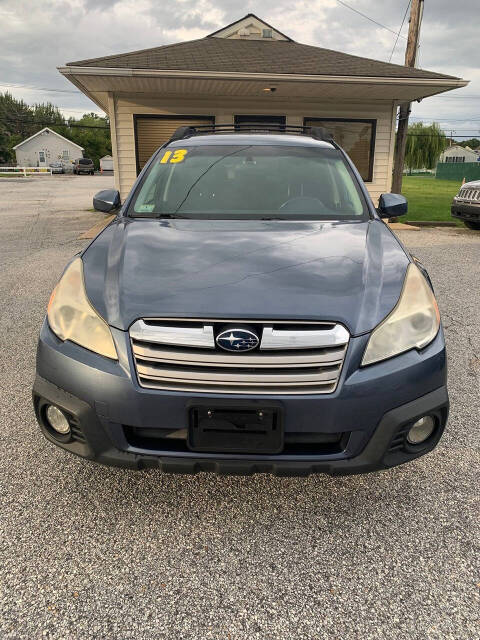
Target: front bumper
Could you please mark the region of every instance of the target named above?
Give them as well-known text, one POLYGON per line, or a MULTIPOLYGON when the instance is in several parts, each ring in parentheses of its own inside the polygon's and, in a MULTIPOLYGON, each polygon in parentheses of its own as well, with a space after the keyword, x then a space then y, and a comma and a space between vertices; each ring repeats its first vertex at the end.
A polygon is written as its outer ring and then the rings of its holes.
POLYGON ((452 217, 453 217, 472 222, 480 223, 480 203, 475 204, 465 203, 454 203, 451 207, 451 213, 452 217))
POLYGON ((310 473, 349 474, 388 468, 425 454, 436 446, 446 424, 449 403, 446 388, 446 361, 443 335, 441 330, 436 339, 421 352, 412 351, 387 361, 363 368, 359 367, 368 336, 351 339, 337 390, 333 394, 300 396, 242 396, 162 391, 141 388, 136 380, 127 333, 112 329, 120 361, 114 362, 90 352, 74 344, 58 340, 45 321, 40 335, 37 358, 37 375, 33 390, 34 404, 41 429, 49 440, 73 453, 101 463, 137 469, 156 467, 168 472, 193 473, 200 471, 240 474, 266 472, 281 475, 305 475, 310 473), (208 401, 214 406, 218 403, 261 407, 274 402, 283 409, 285 433, 291 436, 315 432, 319 434, 345 434, 340 448, 323 452, 283 453, 272 455, 200 453, 189 451, 157 450, 130 442, 128 429, 186 429, 188 405, 208 401), (41 409, 42 402, 55 403, 71 417, 74 438, 61 442, 45 427, 41 409), (406 444, 405 433, 414 421, 426 414, 436 415, 437 427, 431 438, 422 446, 412 447, 406 444))

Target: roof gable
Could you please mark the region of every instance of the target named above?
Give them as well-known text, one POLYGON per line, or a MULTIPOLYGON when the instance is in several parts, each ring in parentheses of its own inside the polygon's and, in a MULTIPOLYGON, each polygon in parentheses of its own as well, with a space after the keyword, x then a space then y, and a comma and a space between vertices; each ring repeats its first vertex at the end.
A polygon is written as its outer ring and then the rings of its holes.
POLYGON ((215 37, 220 38, 257 40, 262 39, 268 41, 276 40, 291 41, 289 37, 282 33, 266 22, 257 17, 255 14, 250 13, 242 18, 214 32, 206 37, 215 37))
POLYGON ((50 133, 58 137, 74 146, 83 151, 84 148, 65 137, 58 133, 48 127, 44 127, 44 128, 40 130, 31 136, 22 141, 12 148, 15 150, 23 145, 27 142, 41 135, 46 132, 50 133))

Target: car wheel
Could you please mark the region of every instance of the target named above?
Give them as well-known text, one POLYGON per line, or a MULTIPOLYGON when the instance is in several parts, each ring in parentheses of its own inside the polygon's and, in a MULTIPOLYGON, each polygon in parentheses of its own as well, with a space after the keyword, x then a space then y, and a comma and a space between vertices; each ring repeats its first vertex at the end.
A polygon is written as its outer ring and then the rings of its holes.
POLYGON ((480 222, 478 222, 464 221, 465 226, 470 229, 475 230, 480 230, 480 222))

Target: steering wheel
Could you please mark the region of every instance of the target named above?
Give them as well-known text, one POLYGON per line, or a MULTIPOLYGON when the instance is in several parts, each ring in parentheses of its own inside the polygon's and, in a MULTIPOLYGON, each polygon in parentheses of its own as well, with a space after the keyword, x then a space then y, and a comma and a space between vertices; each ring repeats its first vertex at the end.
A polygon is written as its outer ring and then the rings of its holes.
POLYGON ((328 212, 328 209, 320 199, 314 197, 302 196, 297 196, 285 201, 279 208, 279 210, 296 212, 311 213, 321 213, 328 212))

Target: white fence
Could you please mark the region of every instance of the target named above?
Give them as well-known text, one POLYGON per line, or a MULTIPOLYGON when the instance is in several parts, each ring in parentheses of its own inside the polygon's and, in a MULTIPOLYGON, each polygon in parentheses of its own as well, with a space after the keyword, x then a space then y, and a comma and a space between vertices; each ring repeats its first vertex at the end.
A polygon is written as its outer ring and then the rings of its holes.
POLYGON ((0 166, 0 174, 7 175, 16 175, 21 174, 25 176, 30 175, 51 175, 53 170, 49 167, 4 167, 0 166))

